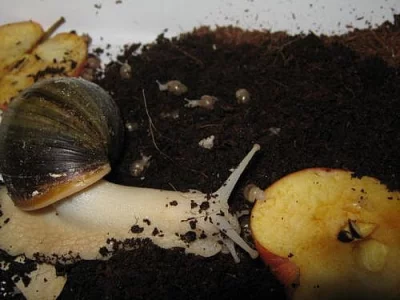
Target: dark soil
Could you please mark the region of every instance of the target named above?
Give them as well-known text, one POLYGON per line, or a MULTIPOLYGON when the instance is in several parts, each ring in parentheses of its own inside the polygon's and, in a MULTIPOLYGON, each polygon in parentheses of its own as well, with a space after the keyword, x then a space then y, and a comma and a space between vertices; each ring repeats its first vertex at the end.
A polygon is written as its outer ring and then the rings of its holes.
MULTIPOLYGON (((154 44, 143 46, 139 55, 138 45, 130 45, 118 59, 122 63, 127 62, 132 68, 131 79, 121 79, 120 64, 114 62, 108 65, 98 83, 111 93, 121 109, 124 122, 130 124, 134 130, 126 132, 125 150, 120 163, 115 168, 109 179, 122 184, 165 189, 215 191, 255 143, 260 143, 261 149, 241 179, 231 198, 232 210, 251 208, 241 193, 246 184, 254 183, 264 188, 285 175, 304 168, 315 167, 341 168, 354 171, 357 176, 366 175, 376 177, 393 189, 400 189, 400 72, 399 65, 400 25, 383 24, 378 30, 356 31, 349 35, 339 37, 289 36, 283 33, 247 32, 234 28, 222 28, 212 32, 205 27, 172 40, 159 37, 154 44), (180 97, 159 90, 156 81, 179 80, 189 87, 188 93, 180 97), (198 99, 203 95, 212 95, 219 99, 214 110, 184 107, 184 98, 198 99), (150 164, 140 177, 131 177, 129 168, 132 162, 141 158, 141 154, 151 157, 150 164), (251 101, 244 105, 236 104, 235 93, 238 88, 246 88, 251 94, 251 101), (199 147, 199 140, 215 135, 214 147, 210 150, 199 147), (393 50, 396 56, 383 54, 393 50), (178 112, 179 118, 170 117, 178 112), (150 126, 149 115, 154 126, 150 126)), ((59 299, 284 299, 283 289, 260 260, 253 261, 240 252, 242 262, 236 265, 230 256, 221 254, 211 258, 204 258, 186 255, 181 250, 163 250, 146 241, 134 242, 136 249, 128 252, 121 251, 108 261, 83 261, 60 271, 68 273, 68 281, 59 299)))

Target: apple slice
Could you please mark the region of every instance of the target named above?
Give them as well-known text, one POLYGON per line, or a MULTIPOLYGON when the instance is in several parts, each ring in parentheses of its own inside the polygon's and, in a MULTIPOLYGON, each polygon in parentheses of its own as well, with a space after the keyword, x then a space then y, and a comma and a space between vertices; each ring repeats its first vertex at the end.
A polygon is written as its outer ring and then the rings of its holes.
POLYGON ((28 87, 38 80, 51 77, 60 76, 77 76, 84 66, 87 56, 87 44, 84 38, 74 33, 60 33, 39 45, 29 54, 24 55, 14 64, 12 69, 0 79, 0 107, 4 106, 22 90, 28 87))
POLYGON ((250 223, 252 234, 261 257, 286 287, 289 298, 294 299, 400 299, 400 191, 390 191, 376 179, 370 177, 354 178, 351 173, 345 170, 314 168, 290 174, 279 180, 265 190, 264 199, 257 200, 252 210, 250 223))
POLYGON ((0 26, 0 78, 10 71, 12 65, 16 63, 23 55, 33 49, 41 39, 44 33, 43 29, 40 24, 32 21, 26 21, 24 22, 20 22, 8 24, 0 26))

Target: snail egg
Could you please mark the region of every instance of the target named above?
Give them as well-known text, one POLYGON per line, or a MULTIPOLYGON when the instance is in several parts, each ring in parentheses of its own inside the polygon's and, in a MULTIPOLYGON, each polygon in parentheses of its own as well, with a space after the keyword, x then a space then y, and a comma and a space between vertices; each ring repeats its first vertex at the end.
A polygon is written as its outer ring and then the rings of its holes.
POLYGON ((120 75, 122 79, 130 79, 132 75, 132 70, 131 66, 127 63, 125 63, 121 65, 120 70, 120 75))
POLYGON ((242 88, 242 89, 237 90, 235 96, 236 94, 237 103, 240 104, 248 104, 251 99, 250 92, 249 94, 248 90, 242 88))
POLYGON ((125 127, 127 131, 132 132, 138 129, 139 128, 139 124, 136 122, 127 122, 126 124, 125 122, 125 127))

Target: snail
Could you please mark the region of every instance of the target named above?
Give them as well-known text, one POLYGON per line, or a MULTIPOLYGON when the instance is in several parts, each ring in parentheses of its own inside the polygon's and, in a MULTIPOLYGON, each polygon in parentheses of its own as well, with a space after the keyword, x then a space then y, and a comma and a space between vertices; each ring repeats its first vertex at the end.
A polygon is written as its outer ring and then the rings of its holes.
POLYGON ((131 176, 137 177, 141 176, 145 169, 149 167, 151 158, 151 156, 148 156, 141 154, 141 159, 136 160, 132 163, 131 164, 129 168, 129 172, 131 176))
POLYGON ((62 263, 68 263, 78 257, 82 259, 105 259, 99 252, 100 247, 109 247, 108 239, 122 240, 133 238, 149 238, 157 245, 164 248, 182 247, 188 252, 206 257, 214 255, 227 248, 238 262, 234 247, 235 243, 256 259, 258 252, 250 247, 240 236, 240 228, 237 217, 229 212, 228 199, 239 177, 254 154, 260 147, 255 145, 221 187, 214 193, 208 195, 197 191, 182 192, 123 186, 112 183, 103 179, 120 155, 124 128, 117 106, 106 92, 94 83, 78 78, 54 78, 37 82, 14 99, 4 114, 0 130, 0 172, 3 176, 6 187, 0 187, 1 223, 0 248, 12 255, 24 253, 27 258, 34 258, 37 252, 53 262, 62 257, 62 263))
POLYGON ((132 67, 126 62, 122 64, 120 68, 120 75, 122 79, 130 79, 132 76, 132 67))
POLYGON ((245 199, 251 203, 253 203, 258 199, 263 199, 264 197, 264 191, 260 188, 254 184, 249 184, 244 188, 243 193, 243 195, 245 199))
POLYGON ((176 80, 171 80, 165 83, 162 83, 157 80, 156 82, 158 85, 160 91, 167 91, 172 94, 178 96, 179 96, 186 93, 188 90, 187 86, 180 81, 176 80))
POLYGON ((186 102, 185 107, 193 108, 196 107, 200 107, 204 108, 208 110, 212 110, 214 109, 214 105, 215 103, 218 99, 214 96, 207 95, 203 95, 200 99, 191 100, 186 98, 184 99, 187 103, 186 102))

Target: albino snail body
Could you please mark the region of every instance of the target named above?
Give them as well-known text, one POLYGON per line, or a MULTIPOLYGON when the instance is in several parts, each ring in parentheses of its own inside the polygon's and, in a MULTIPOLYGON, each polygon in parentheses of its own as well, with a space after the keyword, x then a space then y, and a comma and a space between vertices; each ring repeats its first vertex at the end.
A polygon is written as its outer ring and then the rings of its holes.
POLYGON ((13 255, 24 253, 30 259, 37 253, 61 262, 67 262, 77 256, 83 259, 101 259, 99 249, 107 244, 108 239, 123 240, 130 238, 149 238, 156 244, 164 248, 183 247, 187 252, 209 257, 221 251, 224 243, 233 252, 233 241, 254 257, 258 255, 256 251, 250 248, 239 235, 240 227, 236 217, 228 212, 228 199, 240 175, 259 146, 254 147, 218 191, 210 195, 197 192, 179 192, 121 186, 101 180, 94 184, 110 170, 107 158, 116 159, 119 153, 119 145, 122 135, 122 126, 115 104, 105 92, 92 83, 77 79, 67 78, 47 80, 36 84, 12 102, 0 128, 0 171, 3 175, 9 195, 4 187, 0 189, 0 202, 2 213, 0 222, 4 224, 0 230, 0 248, 13 255), (40 132, 43 123, 53 124, 58 121, 62 124, 53 125, 55 134, 43 138, 45 146, 41 155, 37 152, 41 138, 34 138, 33 133, 40 132), (62 157, 62 162, 53 171, 49 170, 50 165, 57 166, 56 160, 62 157), (37 211, 27 212, 15 206, 12 200, 26 210, 43 208, 37 211), (87 167, 81 164, 87 154, 91 163, 87 167), (73 102, 78 104, 80 110, 74 111, 73 102), (59 193, 69 197, 60 201, 59 193), (58 116, 55 121, 46 116, 58 116), (91 136, 81 131, 88 129, 91 136), (17 161, 16 154, 24 156, 17 161), (58 113, 46 115, 52 110, 58 113), (73 192, 69 192, 72 182, 73 192), (30 122, 20 124, 21 120, 30 122), (54 152, 60 156, 54 158, 54 152), (77 136, 78 142, 72 141, 77 136), (11 140, 14 150, 10 148, 11 140), (66 159, 73 157, 71 162, 66 159), (63 145, 67 151, 62 151, 63 145))

